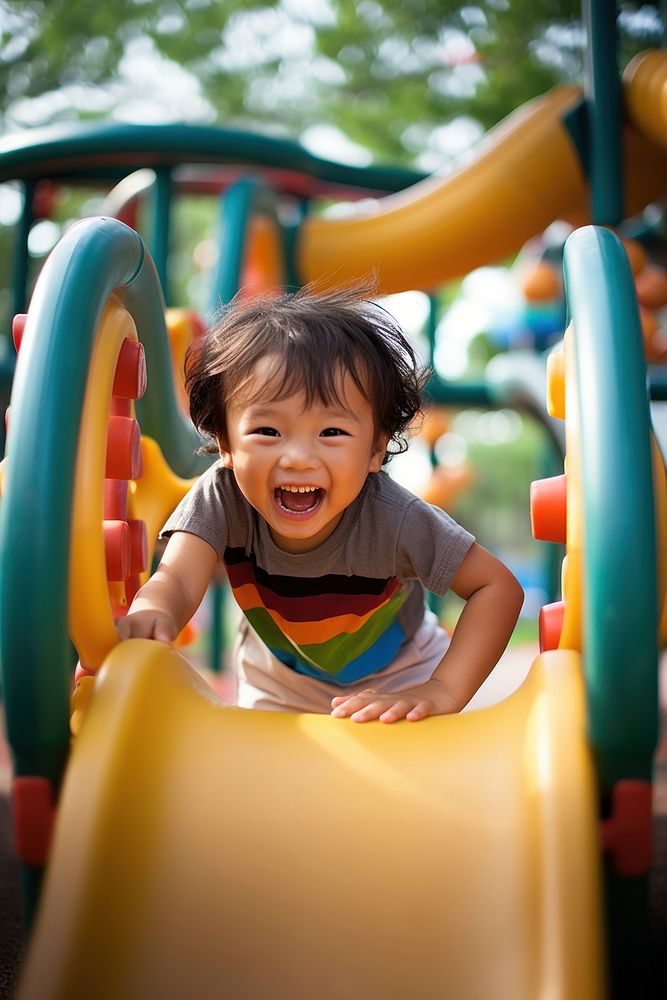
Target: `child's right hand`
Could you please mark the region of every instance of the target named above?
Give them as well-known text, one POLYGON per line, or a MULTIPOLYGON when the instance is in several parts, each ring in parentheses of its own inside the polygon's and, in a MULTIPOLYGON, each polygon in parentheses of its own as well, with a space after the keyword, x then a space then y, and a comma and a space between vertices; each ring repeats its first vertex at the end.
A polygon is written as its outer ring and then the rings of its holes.
POLYGON ((171 615, 151 609, 131 612, 115 620, 116 629, 121 640, 132 638, 148 638, 170 644, 177 638, 179 631, 177 626, 171 615))

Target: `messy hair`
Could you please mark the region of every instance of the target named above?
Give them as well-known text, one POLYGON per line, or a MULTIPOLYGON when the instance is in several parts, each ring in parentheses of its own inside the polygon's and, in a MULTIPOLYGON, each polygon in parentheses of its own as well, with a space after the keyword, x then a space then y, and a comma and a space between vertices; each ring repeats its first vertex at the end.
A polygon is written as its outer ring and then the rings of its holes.
POLYGON ((293 294, 267 295, 243 301, 237 295, 205 337, 191 346, 185 360, 185 383, 189 401, 191 419, 206 442, 201 451, 216 452, 218 440, 227 441, 226 407, 235 399, 242 397, 260 357, 276 357, 280 364, 271 383, 275 402, 303 391, 306 405, 340 403, 341 375, 348 373, 373 410, 376 435, 387 434, 388 444, 383 463, 407 449, 406 433, 422 407, 422 391, 430 372, 419 365, 414 350, 391 314, 365 296, 373 290, 369 284, 350 289, 322 292, 307 287, 293 294))

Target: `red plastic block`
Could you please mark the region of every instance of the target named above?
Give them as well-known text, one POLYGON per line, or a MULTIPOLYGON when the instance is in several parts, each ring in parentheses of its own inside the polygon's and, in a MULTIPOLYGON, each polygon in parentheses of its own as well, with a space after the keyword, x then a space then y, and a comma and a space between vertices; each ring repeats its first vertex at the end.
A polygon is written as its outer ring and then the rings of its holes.
POLYGON ((19 313, 14 316, 12 322, 12 335, 14 346, 17 352, 19 351, 24 332, 27 317, 27 313, 19 313))
POLYGON ((125 520, 105 520, 103 525, 107 580, 114 582, 122 582, 126 580, 131 570, 132 543, 130 526, 125 520))
POLYGON ((130 574, 138 574, 142 573, 146 570, 148 562, 148 544, 146 526, 145 521, 141 519, 131 519, 128 521, 131 538, 131 555, 130 574))
POLYGON ((543 606, 540 610, 538 622, 539 644, 541 652, 557 649, 560 641, 565 609, 565 602, 561 601, 543 606))
POLYGON ((612 815, 607 819, 602 821, 600 829, 602 849, 611 852, 616 870, 620 875, 629 877, 642 875, 649 871, 652 858, 652 787, 650 782, 630 779, 617 782, 612 789, 612 815))
POLYGON ((147 387, 147 375, 144 349, 142 343, 126 338, 121 346, 116 367, 112 391, 112 395, 125 399, 135 400, 142 397, 147 387))
POLYGON ((116 520, 127 520, 128 504, 128 491, 127 482, 123 480, 106 479, 104 482, 104 503, 103 507, 105 519, 116 520))
POLYGON ((55 210, 58 199, 59 191, 58 185, 55 182, 45 179, 38 181, 34 191, 32 209, 35 220, 51 218, 55 210))
MULTIPOLYGON (((129 606, 138 592, 141 586, 141 576, 137 573, 132 573, 125 582, 125 594, 128 606, 124 609, 123 613, 127 613, 129 606)), ((114 615, 114 617, 119 617, 118 615, 114 615)))
POLYGON ((142 471, 141 448, 141 435, 139 426, 136 420, 125 416, 111 415, 109 418, 107 444, 106 467, 105 476, 109 479, 133 480, 140 477, 142 471))
POLYGON ((133 417, 132 406, 132 401, 128 399, 124 399, 120 397, 112 395, 111 397, 109 409, 109 414, 127 417, 133 417))
POLYGON ((32 866, 40 866, 46 864, 51 838, 55 811, 53 791, 50 782, 44 777, 24 776, 15 778, 12 784, 12 799, 15 853, 24 864, 32 866))
POLYGON ((565 474, 554 477, 534 481, 530 488, 530 504, 532 532, 534 539, 562 544, 566 543, 566 500, 567 484, 565 474))

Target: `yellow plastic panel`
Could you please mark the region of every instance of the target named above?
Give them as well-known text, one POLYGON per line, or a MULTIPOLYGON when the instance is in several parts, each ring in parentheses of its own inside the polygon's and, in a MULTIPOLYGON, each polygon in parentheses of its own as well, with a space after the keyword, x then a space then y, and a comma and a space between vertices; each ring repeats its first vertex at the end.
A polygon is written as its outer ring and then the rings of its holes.
POLYGON ((142 436, 141 442, 142 456, 142 477, 131 484, 128 507, 129 517, 145 521, 148 547, 147 569, 140 577, 143 584, 150 575, 152 559, 158 535, 171 513, 196 481, 196 477, 191 479, 184 479, 176 475, 168 465, 157 442, 146 436, 142 436))
POLYGON ((508 701, 489 709, 414 723, 360 725, 327 717, 242 710, 221 706, 177 652, 153 642, 133 639, 115 648, 97 679, 95 695, 68 767, 44 892, 19 996, 23 1000, 116 1000, 237 998, 383 1000, 421 999, 597 1000, 603 993, 596 808, 593 774, 584 736, 585 722, 579 657, 560 650, 540 656, 523 686, 508 701))
POLYGON ((165 314, 165 319, 169 340, 173 381, 180 408, 185 413, 189 413, 188 400, 184 384, 184 368, 186 352, 193 341, 195 333, 195 324, 191 310, 179 308, 167 308, 165 314))
POLYGON ((551 417, 563 420, 565 419, 565 360, 562 342, 548 354, 547 361, 547 396, 546 400, 547 412, 551 417))
POLYGON ((69 614, 70 634, 83 663, 91 669, 99 667, 118 640, 113 621, 107 581, 103 530, 104 508, 104 484, 106 460, 108 415, 118 357, 124 338, 137 339, 136 327, 129 313, 111 299, 106 305, 96 336, 90 365, 79 439, 72 514, 72 535, 70 555, 69 614))

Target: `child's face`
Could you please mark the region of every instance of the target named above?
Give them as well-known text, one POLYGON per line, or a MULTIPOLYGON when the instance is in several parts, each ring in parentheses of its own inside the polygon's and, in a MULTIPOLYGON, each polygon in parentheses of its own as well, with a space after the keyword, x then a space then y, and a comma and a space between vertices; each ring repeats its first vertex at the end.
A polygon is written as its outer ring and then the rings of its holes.
POLYGON ((368 473, 380 471, 387 443, 386 436, 377 437, 370 404, 357 387, 349 373, 340 379, 339 394, 345 406, 333 402, 328 406, 318 402, 306 409, 304 392, 275 402, 270 396, 276 369, 274 358, 264 358, 258 362, 241 400, 227 406, 228 442, 219 442, 223 464, 234 471, 239 488, 249 502, 267 521, 273 538, 277 545, 289 552, 307 551, 319 545, 334 531, 344 511, 360 492, 368 473))

